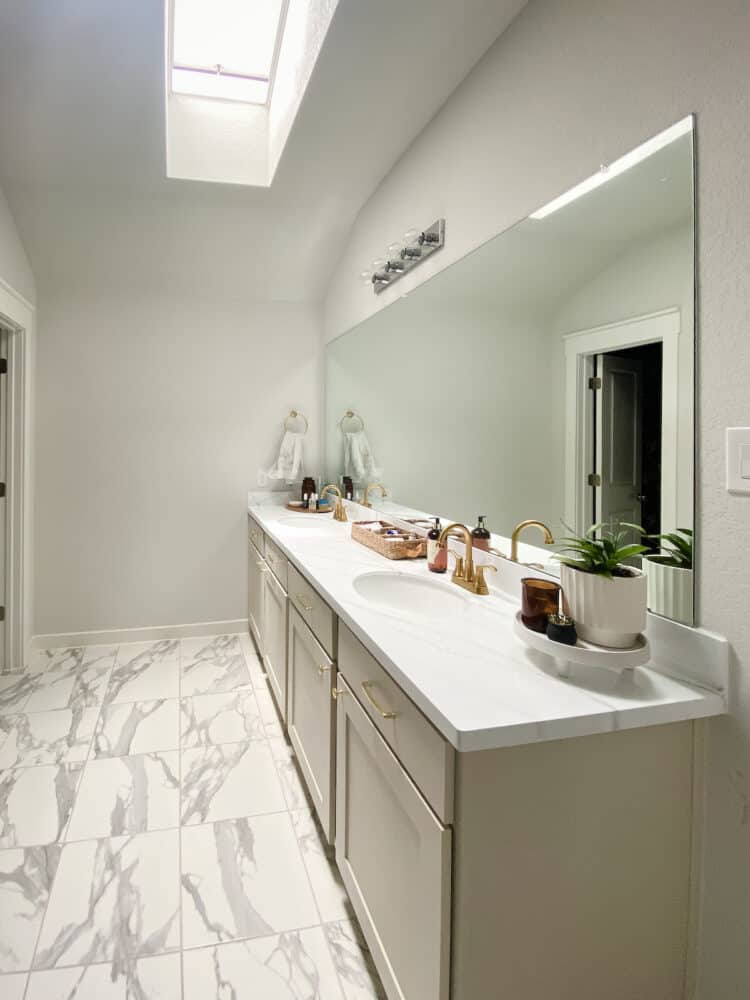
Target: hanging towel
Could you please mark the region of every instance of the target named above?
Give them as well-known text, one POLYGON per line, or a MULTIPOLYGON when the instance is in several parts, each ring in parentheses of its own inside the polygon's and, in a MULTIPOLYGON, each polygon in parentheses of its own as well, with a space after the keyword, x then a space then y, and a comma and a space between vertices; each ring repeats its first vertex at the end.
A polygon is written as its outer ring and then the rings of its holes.
MULTIPOLYGON (((287 429, 282 440, 278 456, 274 465, 258 478, 270 480, 284 480, 288 483, 297 482, 301 477, 303 466, 303 443, 304 433, 289 431, 287 429)), ((266 484, 258 482, 261 486, 266 484)))
POLYGON ((370 482, 381 477, 381 471, 377 465, 368 440, 363 430, 344 433, 344 473, 357 483, 370 482))

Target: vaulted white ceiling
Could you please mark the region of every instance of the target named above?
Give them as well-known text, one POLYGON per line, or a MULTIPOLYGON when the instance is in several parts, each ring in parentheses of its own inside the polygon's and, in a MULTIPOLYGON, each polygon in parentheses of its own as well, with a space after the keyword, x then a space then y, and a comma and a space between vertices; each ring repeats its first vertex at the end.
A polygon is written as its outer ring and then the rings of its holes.
POLYGON ((163 12, 162 0, 130 0, 126 3, 97 0, 5 0, 0 7, 0 182, 6 193, 41 290, 82 283, 176 291, 202 286, 205 292, 231 296, 254 290, 265 298, 319 299, 352 221, 375 187, 478 59, 524 5, 524 0, 399 0, 341 0, 272 187, 266 190, 165 179, 163 12))

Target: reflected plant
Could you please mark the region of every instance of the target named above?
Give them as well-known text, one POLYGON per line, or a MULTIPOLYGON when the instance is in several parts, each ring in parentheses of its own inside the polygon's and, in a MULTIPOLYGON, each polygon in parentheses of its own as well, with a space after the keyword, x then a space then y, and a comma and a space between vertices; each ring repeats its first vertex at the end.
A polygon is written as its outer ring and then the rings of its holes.
POLYGON ((678 528, 673 532, 645 536, 649 539, 660 543, 658 554, 648 556, 649 560, 660 564, 688 570, 693 568, 693 531, 689 529, 678 528))

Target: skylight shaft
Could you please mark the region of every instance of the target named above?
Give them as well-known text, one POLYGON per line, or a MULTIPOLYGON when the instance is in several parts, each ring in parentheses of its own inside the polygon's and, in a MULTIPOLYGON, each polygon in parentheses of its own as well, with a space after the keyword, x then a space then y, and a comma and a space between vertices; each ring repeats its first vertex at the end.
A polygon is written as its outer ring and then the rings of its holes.
POLYGON ((267 102, 282 9, 283 0, 174 0, 171 81, 174 92, 258 103, 267 102))

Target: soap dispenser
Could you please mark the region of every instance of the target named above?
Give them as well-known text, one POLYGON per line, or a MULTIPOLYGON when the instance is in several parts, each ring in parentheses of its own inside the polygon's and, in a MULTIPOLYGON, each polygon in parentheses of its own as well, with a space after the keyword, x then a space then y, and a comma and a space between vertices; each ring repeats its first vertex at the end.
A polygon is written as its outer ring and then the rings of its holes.
POLYGON ((479 515, 476 527, 472 531, 473 547, 485 551, 489 551, 490 545, 490 533, 485 524, 486 515, 479 515))
POLYGON ((427 534, 427 557, 428 569, 435 573, 445 573, 447 569, 448 554, 447 545, 442 547, 438 544, 441 533, 441 522, 439 518, 434 518, 434 524, 427 534))

